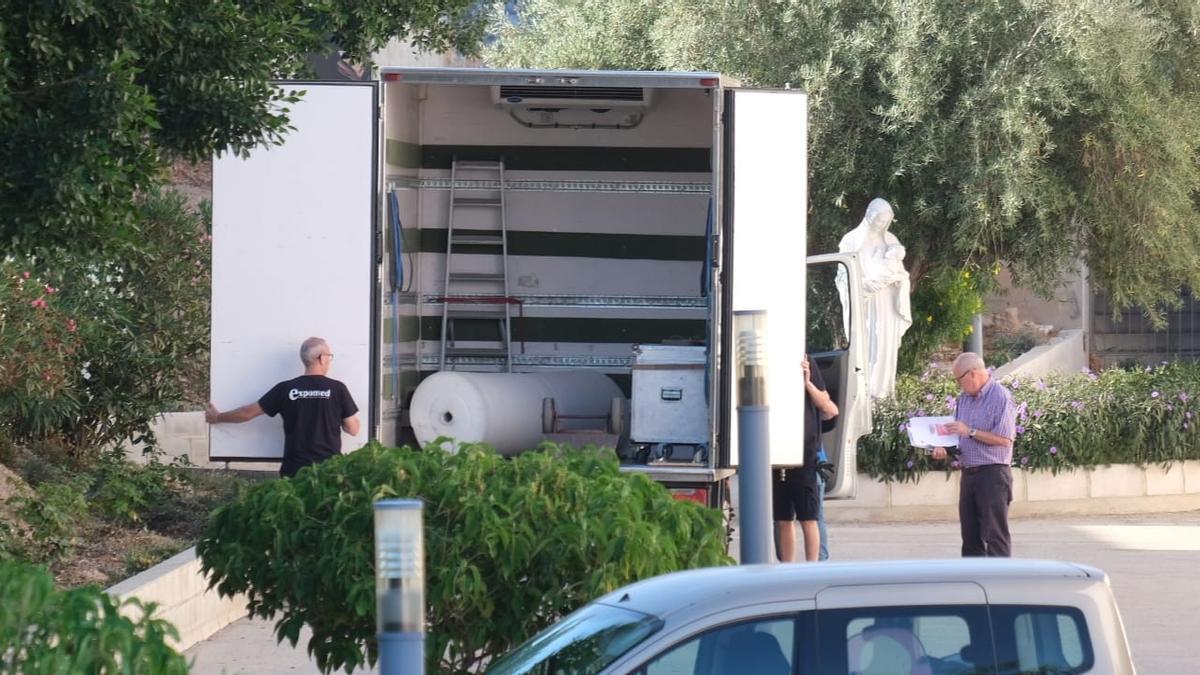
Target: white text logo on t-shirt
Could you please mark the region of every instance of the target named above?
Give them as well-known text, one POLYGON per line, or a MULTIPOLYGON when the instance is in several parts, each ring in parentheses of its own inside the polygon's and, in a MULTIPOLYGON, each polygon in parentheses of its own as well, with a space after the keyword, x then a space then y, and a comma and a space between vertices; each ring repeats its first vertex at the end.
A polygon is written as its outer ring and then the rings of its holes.
POLYGON ((320 398, 327 399, 331 398, 331 389, 321 390, 302 390, 293 388, 289 392, 289 399, 294 401, 298 399, 320 398))

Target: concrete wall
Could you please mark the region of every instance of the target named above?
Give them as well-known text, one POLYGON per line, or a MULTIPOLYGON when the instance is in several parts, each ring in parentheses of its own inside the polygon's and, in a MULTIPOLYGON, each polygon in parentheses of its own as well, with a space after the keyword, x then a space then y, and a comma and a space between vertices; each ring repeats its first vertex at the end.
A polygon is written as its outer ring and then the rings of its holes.
MULTIPOLYGON (((168 621, 179 630, 179 640, 170 642, 180 652, 207 638, 231 623, 247 616, 247 598, 242 595, 231 598, 221 598, 215 590, 209 590, 207 581, 201 571, 200 562, 193 547, 157 565, 111 587, 105 592, 120 600, 134 598, 157 604, 156 616, 168 621)), ((136 610, 127 607, 123 611, 135 619, 136 610)))
MULTIPOLYGON (((1192 460, 1160 466, 1115 465, 1059 472, 1014 470, 1014 496, 1010 514, 1015 517, 1074 514, 1103 514, 1187 511, 1200 509, 1200 460, 1192 460)), ((916 482, 884 483, 859 474, 856 499, 826 501, 826 517, 829 522, 900 522, 904 521, 956 519, 960 473, 955 472, 948 476, 942 473, 926 473, 916 482)))
POLYGON ((1088 365, 1088 356, 1085 344, 1085 332, 1079 329, 1073 329, 1062 332, 1047 344, 1040 345, 995 370, 994 376, 1001 380, 1011 377, 1024 378, 1034 378, 1056 373, 1066 374, 1078 373, 1088 365))
MULTIPOLYGON (((160 448, 165 455, 159 459, 166 464, 179 457, 186 457, 192 465, 202 468, 230 468, 244 470, 277 472, 279 467, 277 462, 228 463, 223 461, 213 462, 209 460, 209 428, 203 411, 189 411, 185 412, 164 413, 155 419, 152 427, 160 448)), ((128 457, 132 462, 145 463, 148 459, 143 455, 144 445, 130 443, 128 457)))
POLYGON ((1001 270, 997 279, 999 290, 985 298, 986 313, 1003 315, 1010 308, 1017 308, 1019 319, 1037 324, 1052 325, 1059 329, 1086 328, 1088 297, 1085 276, 1081 270, 1064 275, 1060 284, 1053 291, 1051 298, 1046 299, 1028 289, 1016 286, 1007 268, 1001 270))

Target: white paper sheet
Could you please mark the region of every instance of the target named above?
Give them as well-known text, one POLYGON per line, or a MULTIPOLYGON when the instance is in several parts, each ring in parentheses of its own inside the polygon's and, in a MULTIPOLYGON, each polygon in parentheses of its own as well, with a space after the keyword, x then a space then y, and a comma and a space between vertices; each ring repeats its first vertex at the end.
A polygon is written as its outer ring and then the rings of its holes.
POLYGON ((915 417, 910 419, 907 429, 911 444, 915 447, 923 448, 942 447, 957 447, 959 439, 958 435, 945 430, 944 425, 954 421, 954 416, 936 416, 934 417, 915 417))

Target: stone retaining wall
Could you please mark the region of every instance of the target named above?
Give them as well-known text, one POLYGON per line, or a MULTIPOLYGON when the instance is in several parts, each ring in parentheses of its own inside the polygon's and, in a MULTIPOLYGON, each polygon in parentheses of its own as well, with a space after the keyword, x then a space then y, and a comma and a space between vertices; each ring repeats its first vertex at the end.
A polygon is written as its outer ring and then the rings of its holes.
MULTIPOLYGON (((1087 469, 1073 469, 1061 472, 1014 470, 1014 497, 1010 513, 1015 517, 1044 515, 1141 513, 1200 510, 1200 461, 1192 460, 1161 466, 1112 465, 1087 469)), ((960 474, 925 473, 917 482, 880 482, 860 473, 858 478, 856 498, 847 500, 826 501, 826 518, 831 522, 893 522, 928 519, 956 519, 960 474)))

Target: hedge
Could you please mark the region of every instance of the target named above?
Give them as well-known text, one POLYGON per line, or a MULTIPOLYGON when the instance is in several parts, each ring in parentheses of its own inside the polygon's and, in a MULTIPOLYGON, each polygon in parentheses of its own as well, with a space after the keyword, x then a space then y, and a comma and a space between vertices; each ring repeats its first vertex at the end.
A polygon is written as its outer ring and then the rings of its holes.
POLYGON ((729 564, 721 512, 673 499, 665 488, 640 474, 622 473, 612 450, 575 450, 549 445, 509 460, 482 446, 465 446, 455 455, 435 445, 419 451, 373 445, 304 469, 292 479, 271 481, 246 491, 238 500, 219 509, 197 548, 204 569, 223 596, 246 592, 252 615, 277 619, 276 636, 295 644, 302 624, 313 629, 308 649, 324 672, 376 662, 372 503, 383 498, 416 497, 424 499, 428 672, 471 673, 585 602, 632 581, 680 569, 729 564))
MULTIPOLYGON (((1200 393, 1200 364, 1164 362, 1156 366, 1120 368, 1038 378, 1011 378, 1001 382, 1012 391, 1018 415, 1013 465, 1032 470, 1057 471, 1111 464, 1162 465, 1181 460, 1200 459, 1200 408, 1195 400, 1200 393)), ((909 445, 905 423, 913 416, 952 415, 958 388, 948 371, 931 369, 919 376, 899 377, 896 396, 876 405, 873 432, 859 443, 858 463, 860 470, 875 478, 890 481, 915 481, 923 472, 958 468, 948 463, 931 461, 924 452, 909 445)))

